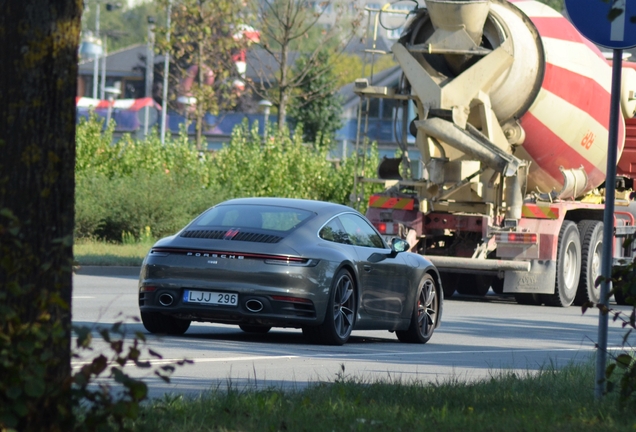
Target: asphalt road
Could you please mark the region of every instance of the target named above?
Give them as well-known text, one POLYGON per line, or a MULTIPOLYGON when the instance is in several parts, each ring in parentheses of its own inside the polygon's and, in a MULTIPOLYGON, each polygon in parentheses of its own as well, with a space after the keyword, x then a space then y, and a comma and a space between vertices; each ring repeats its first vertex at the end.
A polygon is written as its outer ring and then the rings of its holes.
MULTIPOLYGON (((543 367, 561 367, 572 361, 583 361, 595 356, 594 344, 598 337, 598 311, 592 310, 582 315, 580 307, 560 308, 517 305, 511 297, 489 295, 484 298, 454 297, 445 301, 442 324, 429 343, 422 345, 400 343, 393 333, 378 331, 354 332, 346 345, 339 347, 306 344, 299 329, 273 329, 266 335, 245 334, 236 326, 193 323, 185 336, 175 337, 147 335, 149 347, 163 356, 165 361, 187 358, 195 363, 177 368, 169 384, 153 377, 152 372, 127 369, 133 375, 147 377, 152 396, 158 397, 166 393, 196 393, 213 388, 269 388, 299 389, 316 382, 331 382, 343 375, 367 381, 386 380, 441 382, 449 380, 474 380, 498 374, 502 369, 523 373, 536 371, 543 367)), ((139 316, 137 302, 137 278, 135 269, 119 268, 102 269, 86 268, 74 276, 73 321, 75 325, 85 325, 97 329, 118 321, 126 322, 126 332, 145 331, 133 318, 139 316)), ((610 323, 608 348, 619 347, 624 332, 619 325, 610 323)), ((72 364, 78 368, 84 362, 79 358, 72 364)), ((161 365, 163 361, 155 360, 154 365, 161 365)), ((84 358, 92 358, 94 351, 84 358)))

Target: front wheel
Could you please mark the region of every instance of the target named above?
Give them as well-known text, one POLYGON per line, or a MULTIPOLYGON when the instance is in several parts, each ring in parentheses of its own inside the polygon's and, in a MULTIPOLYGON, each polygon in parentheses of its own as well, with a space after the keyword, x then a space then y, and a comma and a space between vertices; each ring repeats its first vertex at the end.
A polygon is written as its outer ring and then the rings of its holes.
POLYGON ((191 320, 184 320, 176 318, 156 312, 141 312, 141 317, 143 325, 150 333, 157 334, 180 335, 184 334, 188 329, 191 323, 191 320))
POLYGON ((431 275, 426 274, 420 284, 414 304, 413 311, 409 328, 404 331, 396 331, 396 335, 401 342, 414 343, 425 343, 429 341, 432 336, 434 331, 438 324, 440 309, 440 297, 439 288, 431 275))
POLYGON ((354 327, 356 310, 357 305, 356 300, 354 283, 351 274, 346 270, 342 269, 334 277, 324 321, 321 325, 313 327, 303 327, 303 335, 312 342, 329 345, 342 345, 347 342, 354 327))

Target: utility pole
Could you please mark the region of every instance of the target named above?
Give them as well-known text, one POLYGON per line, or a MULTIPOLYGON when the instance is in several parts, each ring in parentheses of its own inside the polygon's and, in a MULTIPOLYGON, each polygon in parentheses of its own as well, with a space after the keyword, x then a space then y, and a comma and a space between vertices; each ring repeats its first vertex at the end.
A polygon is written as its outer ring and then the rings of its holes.
MULTIPOLYGON (((154 75, 154 42, 155 34, 154 36, 155 18, 151 16, 147 16, 148 28, 148 37, 147 48, 146 63, 145 86, 145 98, 152 98, 152 91, 154 75)), ((149 113, 150 107, 146 106, 145 110, 144 133, 144 138, 146 138, 148 134, 149 120, 150 115, 149 113)))
MULTIPOLYGON (((97 100, 98 94, 98 90, 99 80, 98 82, 99 74, 99 54, 95 54, 94 62, 93 91, 93 98, 97 100)), ((96 41, 99 41, 100 21, 100 3, 98 0, 96 3, 96 10, 95 33, 95 37, 96 41)))
POLYGON ((162 102, 161 125, 161 131, 160 135, 161 143, 164 144, 165 140, 167 117, 167 100, 168 96, 169 74, 170 45, 171 27, 171 14, 172 0, 168 0, 167 16, 167 20, 166 24, 167 28, 167 32, 166 39, 168 47, 164 55, 164 70, 162 94, 162 102))
POLYGON ((106 73, 107 49, 107 36, 108 38, 107 32, 105 32, 102 45, 103 45, 102 58, 102 71, 101 75, 100 94, 100 99, 103 100, 106 98, 105 92, 106 80, 106 73))

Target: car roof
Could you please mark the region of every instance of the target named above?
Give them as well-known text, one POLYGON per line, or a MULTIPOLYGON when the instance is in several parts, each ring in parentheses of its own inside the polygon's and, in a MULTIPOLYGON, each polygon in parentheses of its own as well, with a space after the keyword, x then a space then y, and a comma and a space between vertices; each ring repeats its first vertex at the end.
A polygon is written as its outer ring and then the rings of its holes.
POLYGON ((321 201, 301 199, 267 197, 255 197, 253 198, 241 198, 233 199, 217 204, 220 205, 236 204, 249 205, 266 205, 286 207, 302 209, 317 213, 330 212, 352 211, 357 212, 353 208, 339 204, 321 201))

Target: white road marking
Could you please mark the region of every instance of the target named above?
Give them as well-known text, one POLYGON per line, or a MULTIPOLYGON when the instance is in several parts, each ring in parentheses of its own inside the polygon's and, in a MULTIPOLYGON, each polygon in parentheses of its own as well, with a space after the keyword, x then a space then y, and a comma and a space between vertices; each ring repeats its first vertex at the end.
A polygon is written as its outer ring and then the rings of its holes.
MULTIPOLYGON (((289 360, 300 358, 331 359, 340 359, 350 357, 354 360, 359 361, 364 361, 364 358, 375 357, 427 355, 425 356, 440 355, 477 354, 510 353, 555 352, 571 352, 580 351, 582 352, 595 351, 596 347, 590 346, 591 347, 573 348, 517 349, 513 348, 507 349, 483 350, 459 351, 461 350, 447 351, 425 352, 389 352, 370 354, 349 353, 337 354, 295 355, 259 356, 222 357, 214 358, 193 358, 188 360, 194 363, 207 363, 230 362, 285 359, 289 360)), ((156 365, 175 363, 183 360, 183 358, 173 358, 171 359, 147 359, 151 364, 156 365)), ((72 363, 72 368, 79 368, 83 365, 90 364, 90 361, 77 361, 72 363)), ((621 348, 608 348, 608 351, 616 350, 621 348)))

